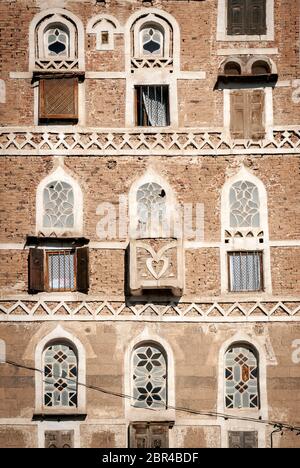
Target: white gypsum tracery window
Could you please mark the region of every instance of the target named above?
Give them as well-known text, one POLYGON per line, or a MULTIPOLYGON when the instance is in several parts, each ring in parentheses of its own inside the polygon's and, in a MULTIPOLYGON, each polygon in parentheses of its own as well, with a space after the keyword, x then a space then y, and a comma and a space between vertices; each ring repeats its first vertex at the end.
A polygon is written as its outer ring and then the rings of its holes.
POLYGON ((259 408, 259 395, 258 372, 258 360, 254 352, 251 348, 241 345, 236 345, 230 347, 226 353, 225 358, 225 404, 226 408, 236 409, 249 408, 259 408))
POLYGON ((49 407, 77 407, 77 357, 73 349, 69 345, 58 342, 52 345, 47 347, 44 352, 44 406, 49 407))
POLYGON ((229 196, 230 198, 230 227, 259 227, 260 223, 260 206, 258 188, 252 182, 246 181, 238 181, 232 185, 229 196))
POLYGON ((139 232, 146 235, 150 233, 155 234, 155 232, 160 233, 166 221, 166 192, 160 185, 154 182, 150 182, 140 186, 136 194, 137 206, 138 228, 139 232))
POLYGON ((57 25, 53 24, 46 30, 44 39, 45 41, 45 47, 47 51, 49 56, 63 56, 68 57, 70 54, 70 43, 69 45, 70 40, 69 33, 68 29, 64 26, 59 24, 57 25))
POLYGON ((133 392, 134 406, 140 408, 165 409, 167 405, 167 366, 165 357, 161 349, 151 344, 145 344, 136 348, 133 353, 133 370, 132 374, 133 384, 133 392))
POLYGON ((46 228, 54 227, 65 228, 72 228, 74 225, 74 194, 72 186, 66 182, 58 181, 60 180, 51 182, 44 188, 43 197, 43 206, 44 210, 43 221, 43 226, 46 228))
POLYGON ((140 32, 140 38, 142 53, 143 55, 156 56, 164 56, 164 36, 162 28, 155 24, 151 24, 143 26, 140 32))

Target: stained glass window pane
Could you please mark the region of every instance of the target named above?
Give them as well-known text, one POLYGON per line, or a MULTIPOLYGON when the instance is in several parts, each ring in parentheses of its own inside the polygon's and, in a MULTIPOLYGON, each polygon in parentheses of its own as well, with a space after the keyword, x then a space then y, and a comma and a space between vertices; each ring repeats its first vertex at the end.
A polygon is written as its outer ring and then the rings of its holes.
POLYGON ((226 354, 225 361, 225 403, 227 408, 259 408, 258 368, 258 361, 253 351, 249 348, 237 346, 229 349, 226 354))
POLYGON ((48 50, 48 54, 51 56, 64 56, 68 55, 68 50, 69 36, 67 32, 58 26, 47 30, 46 35, 46 42, 48 50))
POLYGON ((260 208, 259 195, 257 186, 250 182, 246 181, 238 181, 232 185, 229 196, 230 208, 230 227, 260 227, 260 208))
POLYGON ((143 51, 143 55, 163 55, 163 43, 164 39, 163 34, 155 25, 148 27, 144 28, 141 32, 141 36, 143 51))
POLYGON ((143 345, 134 350, 133 357, 133 390, 134 406, 140 408, 163 409, 166 407, 167 401, 167 370, 166 361, 164 355, 160 349, 151 345, 143 345))
POLYGON ((70 184, 60 181, 53 181, 45 187, 43 195, 43 205, 44 211, 43 222, 43 226, 47 228, 74 228, 74 193, 70 184))
POLYGON ((73 349, 67 345, 57 343, 47 348, 44 353, 44 405, 48 407, 77 407, 77 358, 73 349))

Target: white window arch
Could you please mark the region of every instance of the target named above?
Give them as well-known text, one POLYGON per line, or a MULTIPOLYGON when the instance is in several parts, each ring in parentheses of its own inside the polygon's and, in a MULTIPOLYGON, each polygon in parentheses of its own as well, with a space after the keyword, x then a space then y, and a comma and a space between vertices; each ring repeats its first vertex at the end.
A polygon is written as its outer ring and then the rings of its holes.
POLYGON ((114 50, 114 35, 122 33, 123 31, 117 19, 110 15, 102 14, 98 14, 90 19, 87 25, 87 34, 96 34, 96 50, 114 50))
POLYGON ((29 37, 29 46, 30 54, 29 56, 30 70, 37 68, 49 68, 49 63, 69 61, 72 62, 72 68, 78 68, 84 71, 84 30, 82 22, 72 13, 64 9, 54 8, 42 12, 36 15, 30 24, 29 37))
POLYGON ((37 190, 36 201, 36 227, 37 233, 50 234, 54 232, 60 234, 67 232, 78 234, 82 233, 83 213, 82 214, 83 207, 82 192, 79 185, 70 175, 66 173, 62 167, 60 167, 40 182, 37 190))
POLYGON ((175 233, 178 234, 176 227, 178 211, 176 208, 177 202, 173 191, 167 181, 157 174, 153 170, 149 170, 142 177, 132 184, 129 194, 130 238, 161 237, 175 237, 175 233))
POLYGON ((174 357, 172 349, 167 341, 162 337, 152 333, 146 326, 142 333, 134 338, 129 344, 126 350, 124 358, 124 384, 125 394, 132 397, 125 400, 125 412, 128 419, 134 421, 163 420, 173 421, 175 416, 175 384, 174 357), (146 352, 147 360, 146 364, 142 358, 146 352), (146 398, 139 400, 140 395, 146 395, 146 398), (142 363, 138 371, 136 365, 142 363), (136 386, 136 381, 140 382, 141 386, 136 386), (146 388, 149 381, 150 385, 146 388), (145 368, 149 364, 148 369, 145 368), (147 404, 147 397, 149 400, 147 404))
POLYGON ((222 241, 220 258, 221 264, 221 289, 223 293, 232 292, 258 291, 267 293, 271 293, 272 288, 270 258, 268 211, 267 191, 262 181, 251 173, 243 165, 239 172, 227 180, 222 189, 221 212, 221 237, 222 241), (251 278, 247 275, 250 270, 251 278), (238 275, 233 274, 238 270, 238 275), (248 290, 245 282, 248 282, 248 290))
POLYGON ((85 393, 86 371, 85 352, 84 348, 78 339, 65 330, 60 325, 38 343, 35 354, 36 370, 36 411, 56 411, 63 408, 64 411, 79 412, 85 411, 86 397, 85 393))
POLYGON ((0 363, 5 363, 6 361, 6 344, 4 340, 0 339, 0 363))

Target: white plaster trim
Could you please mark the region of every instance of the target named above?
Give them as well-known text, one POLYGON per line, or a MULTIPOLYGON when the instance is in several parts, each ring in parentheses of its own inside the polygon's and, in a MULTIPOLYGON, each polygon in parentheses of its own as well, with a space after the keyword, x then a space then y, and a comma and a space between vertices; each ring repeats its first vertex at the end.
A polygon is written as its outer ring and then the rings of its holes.
POLYGON ((266 16, 267 34, 259 36, 255 35, 227 35, 227 0, 218 0, 217 27, 217 41, 247 42, 254 41, 274 41, 274 0, 266 0, 266 16))
POLYGON ((32 77, 32 73, 30 72, 10 72, 9 75, 10 78, 13 79, 31 79, 32 77))
POLYGON ((103 71, 105 72, 97 71, 87 71, 85 74, 85 79, 125 79, 126 77, 126 73, 124 72, 109 72, 103 71))
POLYGON ((4 80, 2 79, 0 79, 0 104, 5 104, 6 102, 6 84, 4 80))
POLYGON ((134 25, 133 38, 133 57, 136 58, 170 58, 170 25, 162 18, 151 13, 145 18, 143 17, 136 21, 134 25), (151 55, 145 55, 143 52, 143 47, 141 35, 141 31, 144 29, 143 26, 147 27, 150 23, 154 29, 157 24, 159 30, 162 31, 163 41, 163 53, 160 55, 156 55, 152 57, 151 55))
MULTIPOLYGON (((242 166, 240 170, 233 176, 228 179, 223 186, 221 200, 221 234, 222 244, 220 249, 221 289, 222 293, 228 292, 228 279, 227 256, 229 251, 238 250, 256 250, 263 251, 264 290, 267 294, 271 294, 272 290, 270 252, 269 237, 268 210, 267 191, 262 181, 252 174, 249 170, 242 166), (264 231, 264 243, 261 245, 256 237, 250 238, 230 239, 229 243, 225 243, 225 231, 230 229, 230 211, 229 194, 231 186, 239 180, 243 180, 251 182, 257 186, 259 194, 260 206, 260 223, 259 230, 264 231)), ((246 228, 236 228, 236 230, 244 232, 246 228)), ((247 227, 246 232, 252 229, 247 227)))
POLYGON ((0 339, 0 364, 6 362, 6 344, 4 340, 0 339))
POLYGON ((37 43, 36 45, 37 55, 36 59, 47 60, 51 61, 57 59, 61 61, 68 59, 75 60, 76 56, 76 47, 75 43, 76 39, 76 29, 74 25, 69 21, 65 18, 60 15, 55 14, 49 18, 44 20, 39 26, 37 30, 37 43), (66 54, 58 57, 52 56, 48 54, 48 49, 46 41, 46 33, 51 25, 56 26, 61 24, 69 31, 68 38, 68 50, 66 54))
POLYGON ((121 28, 120 24, 116 18, 110 15, 104 14, 99 14, 94 16, 88 21, 86 30, 88 34, 96 34, 96 50, 114 50, 114 34, 119 34, 123 33, 123 28, 121 28), (101 32, 108 31, 109 37, 108 44, 102 44, 101 39, 101 32))
MULTIPOLYGON (((249 334, 239 331, 222 344, 219 353, 218 376, 218 386, 217 409, 217 413, 226 413, 235 416, 239 416, 252 417, 257 419, 260 417, 266 420, 268 419, 267 381, 267 365, 269 365, 266 358, 265 343, 261 343, 261 339, 265 341, 265 338, 261 338, 260 342, 257 339, 253 339, 249 334), (228 409, 225 405, 225 381, 224 377, 225 361, 225 355, 230 346, 237 344, 246 344, 255 350, 257 354, 258 360, 259 376, 258 380, 259 386, 259 397, 260 405, 259 409, 228 409)), ((230 426, 236 424, 236 421, 230 421, 230 426)))
POLYGON ((54 232, 60 234, 66 232, 71 232, 72 234, 81 235, 83 228, 83 195, 80 187, 77 181, 66 172, 63 167, 60 166, 42 180, 38 186, 36 196, 36 233, 43 232, 43 234, 50 234, 54 232), (72 185, 74 197, 74 228, 53 228, 55 227, 47 228, 43 227, 43 216, 44 212, 43 203, 43 195, 44 189, 47 185, 49 183, 58 180, 72 185))
POLYGON ((37 422, 38 432, 38 448, 45 448, 45 431, 65 431, 74 430, 74 448, 80 448, 80 421, 51 421, 45 420, 37 422))
POLYGON ((85 44, 85 40, 84 27, 82 21, 75 15, 66 9, 58 8, 44 10, 36 15, 31 22, 29 28, 29 71, 33 71, 35 68, 35 60, 40 57, 36 57, 36 32, 37 28, 42 27, 43 19, 50 15, 57 17, 57 16, 61 17, 61 21, 63 22, 63 17, 66 17, 75 24, 77 31, 77 55, 79 67, 81 70, 85 70, 85 50, 84 46, 85 44))
MULTIPOLYGON (((53 412, 54 414, 59 409, 55 407, 44 407, 43 400, 44 385, 43 382, 43 364, 44 352, 46 348, 50 343, 58 340, 63 342, 66 341, 75 348, 78 362, 78 379, 77 398, 78 404, 76 410, 79 413, 84 413, 86 410, 86 391, 85 387, 86 383, 86 362, 85 349, 79 340, 72 334, 65 330, 60 324, 47 335, 37 344, 35 354, 35 368, 42 371, 35 371, 35 399, 36 403, 35 408, 37 413, 40 413, 46 410, 49 413, 53 412)), ((74 413, 74 408, 65 408, 65 413, 70 412, 74 413)))
POLYGON ((217 55, 220 56, 244 55, 275 55, 279 54, 279 52, 278 48, 235 48, 237 47, 233 48, 221 49, 217 50, 217 55))
MULTIPOLYGON (((133 351, 137 346, 146 342, 156 344, 163 349, 166 355, 167 363, 167 376, 168 380, 167 385, 167 406, 174 408, 175 406, 175 365, 173 352, 171 347, 168 342, 167 342, 157 334, 153 334, 146 325, 142 333, 138 336, 131 340, 126 350, 124 360, 124 395, 133 396, 132 383, 132 355, 133 351)), ((130 422, 133 421, 161 421, 166 420, 170 421, 175 420, 175 410, 173 409, 152 410, 141 408, 136 408, 132 406, 131 398, 126 398, 124 402, 125 404, 125 419, 130 422)))

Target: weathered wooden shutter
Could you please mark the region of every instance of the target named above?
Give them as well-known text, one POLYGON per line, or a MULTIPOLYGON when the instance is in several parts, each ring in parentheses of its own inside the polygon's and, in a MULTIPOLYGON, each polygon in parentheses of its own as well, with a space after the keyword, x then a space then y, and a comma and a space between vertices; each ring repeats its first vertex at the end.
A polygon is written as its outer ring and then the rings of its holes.
POLYGON ((87 293, 89 288, 89 251, 87 247, 80 247, 82 248, 77 248, 76 252, 77 266, 77 273, 76 277, 77 283, 77 290, 84 293, 87 293))
POLYGON ((227 35, 241 35, 246 34, 246 0, 228 0, 227 9, 227 35))
POLYGON ((258 448, 257 432, 253 431, 249 431, 245 432, 241 431, 230 431, 229 434, 229 448, 258 448))
POLYGON ((266 35, 266 0, 247 0, 247 4, 246 11, 247 11, 246 18, 246 23, 247 21, 246 27, 248 35, 266 35))
POLYGON ((30 248, 29 251, 29 288, 30 292, 39 292, 44 291, 44 249, 30 248))
POLYGON ((233 91, 230 95, 230 102, 231 100, 230 109, 230 128, 232 137, 237 138, 246 138, 247 120, 247 99, 246 92, 242 91, 233 91))
POLYGON ((253 139, 258 139, 263 138, 265 133, 264 122, 264 92, 261 90, 256 90, 248 92, 249 110, 249 137, 253 139))
POLYGON ((168 441, 169 425, 164 425, 154 424, 150 426, 150 448, 155 448, 153 449, 162 448, 168 448, 169 444, 168 441))
POLYGON ((40 79, 40 109, 39 118, 42 120, 78 120, 78 78, 59 78, 46 79, 40 79))
POLYGON ((149 428, 147 423, 135 423, 137 424, 132 424, 129 429, 130 431, 130 448, 149 448, 149 428))
POLYGON ((74 431, 45 431, 45 448, 73 448, 74 446, 74 431))

